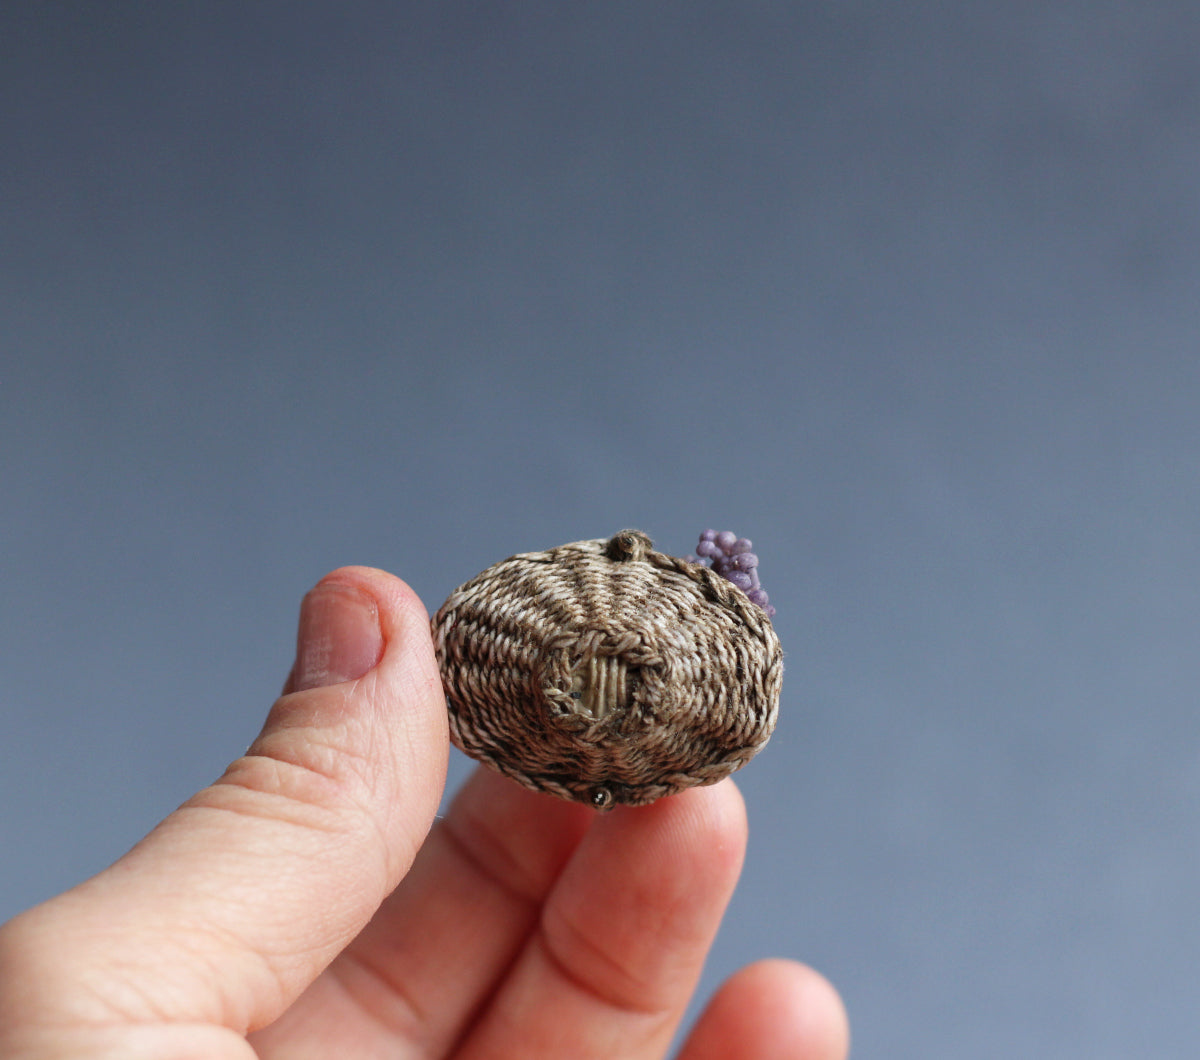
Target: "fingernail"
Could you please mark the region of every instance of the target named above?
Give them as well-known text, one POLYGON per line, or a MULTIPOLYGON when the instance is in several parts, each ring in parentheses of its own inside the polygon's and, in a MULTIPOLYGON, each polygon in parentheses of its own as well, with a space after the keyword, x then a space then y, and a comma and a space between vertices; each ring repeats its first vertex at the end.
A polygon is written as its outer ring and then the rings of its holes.
POLYGON ((300 691, 361 678, 376 665, 382 653, 383 644, 377 605, 373 599, 352 586, 321 583, 306 595, 301 606, 297 643, 297 654, 290 684, 290 691, 300 691))

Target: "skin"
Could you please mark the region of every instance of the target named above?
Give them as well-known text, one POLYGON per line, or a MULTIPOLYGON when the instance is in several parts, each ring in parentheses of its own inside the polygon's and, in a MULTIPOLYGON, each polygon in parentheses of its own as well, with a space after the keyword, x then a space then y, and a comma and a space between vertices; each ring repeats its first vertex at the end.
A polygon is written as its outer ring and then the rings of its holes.
MULTIPOLYGON (((0 927, 0 1056, 10 1059, 214 1060, 346 1058, 659 1058, 666 1055, 741 869, 746 839, 745 807, 732 780, 606 815, 522 789, 486 769, 472 775, 444 819, 435 821, 449 751, 445 709, 424 606, 404 583, 380 570, 346 567, 323 578, 302 604, 296 663, 255 744, 214 784, 198 793, 110 869, 0 927)), ((712 999, 679 1053, 681 1060, 838 1060, 848 1053, 848 1027, 840 998, 822 976, 796 962, 768 959, 736 972, 712 999)))

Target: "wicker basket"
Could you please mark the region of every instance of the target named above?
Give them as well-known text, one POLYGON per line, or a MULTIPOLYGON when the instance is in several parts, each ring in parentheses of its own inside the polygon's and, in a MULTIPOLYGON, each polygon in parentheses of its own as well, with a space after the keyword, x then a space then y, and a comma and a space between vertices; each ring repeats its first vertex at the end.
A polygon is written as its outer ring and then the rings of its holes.
POLYGON ((627 529, 610 538, 575 542, 545 551, 516 555, 491 567, 453 592, 433 618, 433 632, 449 707, 452 739, 462 750, 526 786, 604 809, 618 803, 641 805, 691 786, 714 783, 745 764, 769 739, 777 718, 783 667, 781 646, 767 615, 740 590, 707 567, 655 552, 646 534, 627 529))

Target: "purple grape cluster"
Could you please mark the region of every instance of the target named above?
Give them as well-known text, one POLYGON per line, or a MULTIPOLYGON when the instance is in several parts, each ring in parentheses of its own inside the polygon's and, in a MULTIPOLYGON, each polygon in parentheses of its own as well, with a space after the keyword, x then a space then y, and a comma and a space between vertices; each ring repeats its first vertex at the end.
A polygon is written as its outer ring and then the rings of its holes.
POLYGON ((746 538, 740 538, 730 531, 716 531, 708 528, 700 536, 695 555, 686 557, 689 561, 710 565, 714 571, 744 591, 751 601, 763 609, 769 617, 775 615, 775 608, 770 604, 767 592, 761 588, 758 570, 758 558, 752 550, 752 542, 746 538))

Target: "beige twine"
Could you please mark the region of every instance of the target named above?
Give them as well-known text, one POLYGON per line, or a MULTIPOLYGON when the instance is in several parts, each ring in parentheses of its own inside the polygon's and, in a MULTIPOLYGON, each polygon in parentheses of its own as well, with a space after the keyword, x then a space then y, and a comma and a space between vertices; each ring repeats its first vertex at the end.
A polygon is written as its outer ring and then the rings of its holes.
POLYGON ((544 551, 517 555, 492 566, 453 592, 433 618, 432 627, 449 707, 452 739, 462 750, 532 789, 605 808, 617 803, 644 804, 691 786, 715 783, 743 765, 768 741, 777 719, 783 667, 781 645, 766 614, 738 588, 708 568, 654 551, 647 535, 626 529, 608 540, 580 541, 544 551))

